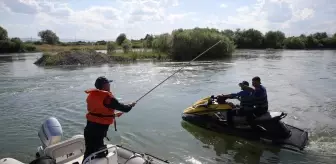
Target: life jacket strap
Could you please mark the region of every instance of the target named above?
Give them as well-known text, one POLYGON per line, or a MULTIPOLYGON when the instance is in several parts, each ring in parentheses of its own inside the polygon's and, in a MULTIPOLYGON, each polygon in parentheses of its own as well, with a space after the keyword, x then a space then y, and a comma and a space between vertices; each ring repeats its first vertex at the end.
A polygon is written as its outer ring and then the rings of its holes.
MULTIPOLYGON (((89 114, 97 117, 111 117, 115 118, 115 114, 111 115, 104 115, 95 113, 89 112, 89 114)), ((114 126, 116 132, 117 130, 116 119, 114 119, 114 126)))
POLYGON ((115 115, 116 114, 108 115, 104 115, 95 113, 89 112, 89 114, 97 117, 113 117, 114 119, 115 115))

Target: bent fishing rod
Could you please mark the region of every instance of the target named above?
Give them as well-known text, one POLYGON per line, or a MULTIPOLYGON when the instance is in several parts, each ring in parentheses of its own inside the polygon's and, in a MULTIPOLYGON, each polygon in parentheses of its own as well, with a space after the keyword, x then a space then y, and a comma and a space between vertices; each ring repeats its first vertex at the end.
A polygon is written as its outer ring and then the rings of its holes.
POLYGON ((190 64, 190 63, 198 58, 214 47, 221 42, 223 41, 221 40, 219 40, 219 41, 207 49, 196 57, 187 63, 188 64, 182 67, 176 71, 171 75, 164 80, 158 84, 153 88, 146 93, 137 100, 134 102, 136 103, 142 99, 144 97, 154 90, 156 88, 159 86, 174 75, 178 72, 182 70, 185 67, 190 64))

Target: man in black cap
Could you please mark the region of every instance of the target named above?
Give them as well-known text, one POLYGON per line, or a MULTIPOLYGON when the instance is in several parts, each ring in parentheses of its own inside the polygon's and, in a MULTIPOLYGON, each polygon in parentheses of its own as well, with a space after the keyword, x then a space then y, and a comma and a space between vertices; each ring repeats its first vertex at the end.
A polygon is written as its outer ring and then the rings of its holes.
POLYGON ((248 90, 243 88, 242 86, 249 86, 249 83, 246 81, 241 82, 243 83, 239 83, 239 87, 240 86, 242 91, 241 91, 237 93, 233 93, 226 95, 221 95, 222 97, 227 98, 234 99, 238 99, 240 102, 240 106, 228 111, 227 114, 227 121, 229 126, 234 126, 233 122, 232 117, 236 115, 244 115, 248 117, 249 117, 250 113, 250 110, 251 112, 253 108, 252 93, 252 92, 248 90))
POLYGON ((108 80, 107 78, 102 76, 97 78, 95 82, 95 89, 89 89, 85 91, 88 95, 86 100, 87 104, 87 109, 88 111, 86 115, 87 124, 84 130, 84 135, 86 148, 83 161, 92 153, 97 151, 104 146, 104 137, 106 137, 108 129, 110 124, 115 124, 115 117, 120 117, 122 114, 121 112, 129 112, 136 103, 132 103, 127 105, 120 103, 114 96, 110 90, 110 83, 113 80, 108 80), (115 110, 122 111, 116 113, 115 110))

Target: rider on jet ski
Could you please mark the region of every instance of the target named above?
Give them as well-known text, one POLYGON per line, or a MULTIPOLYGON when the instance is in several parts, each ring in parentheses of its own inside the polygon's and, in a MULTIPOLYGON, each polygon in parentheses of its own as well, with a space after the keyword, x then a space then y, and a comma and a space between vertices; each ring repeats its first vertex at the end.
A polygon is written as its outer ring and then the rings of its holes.
POLYGON ((247 121, 251 124, 254 118, 258 116, 260 116, 268 111, 268 107, 267 92, 264 86, 261 85, 260 78, 257 76, 252 79, 252 85, 256 88, 254 89, 250 87, 249 88, 249 83, 245 81, 241 83, 239 83, 240 88, 241 86, 242 91, 236 94, 222 95, 217 97, 220 97, 217 99, 226 98, 238 98, 240 101, 240 106, 238 109, 229 111, 227 114, 227 119, 229 126, 233 126, 232 116, 235 115, 242 115, 247 117, 247 121))
POLYGON ((239 87, 240 86, 242 91, 238 92, 239 93, 234 93, 226 95, 221 95, 217 96, 217 98, 220 102, 222 100, 220 99, 225 99, 229 98, 232 99, 236 99, 240 100, 240 105, 233 109, 227 112, 227 118, 228 124, 229 126, 233 126, 233 124, 232 117, 236 115, 246 116, 248 118, 248 122, 252 120, 253 110, 253 105, 254 105, 252 96, 253 92, 251 90, 243 88, 246 86, 249 86, 249 83, 246 81, 241 82, 243 83, 239 83, 239 87))
POLYGON ((239 85, 241 86, 243 90, 252 91, 253 93, 254 109, 255 107, 254 114, 257 116, 259 116, 267 112, 268 112, 268 105, 267 92, 264 86, 262 84, 261 86, 261 81, 260 77, 257 76, 252 79, 252 84, 254 87, 254 89, 250 87, 247 85, 239 85))

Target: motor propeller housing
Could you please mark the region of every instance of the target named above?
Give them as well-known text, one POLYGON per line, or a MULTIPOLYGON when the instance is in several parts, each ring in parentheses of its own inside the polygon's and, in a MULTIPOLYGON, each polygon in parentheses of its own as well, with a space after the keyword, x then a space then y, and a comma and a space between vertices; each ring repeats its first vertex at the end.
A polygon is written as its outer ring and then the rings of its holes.
POLYGON ((63 132, 62 129, 61 125, 58 120, 54 117, 51 117, 46 120, 45 120, 40 129, 38 133, 38 135, 41 141, 43 149, 49 146, 57 143, 61 141, 63 132))

